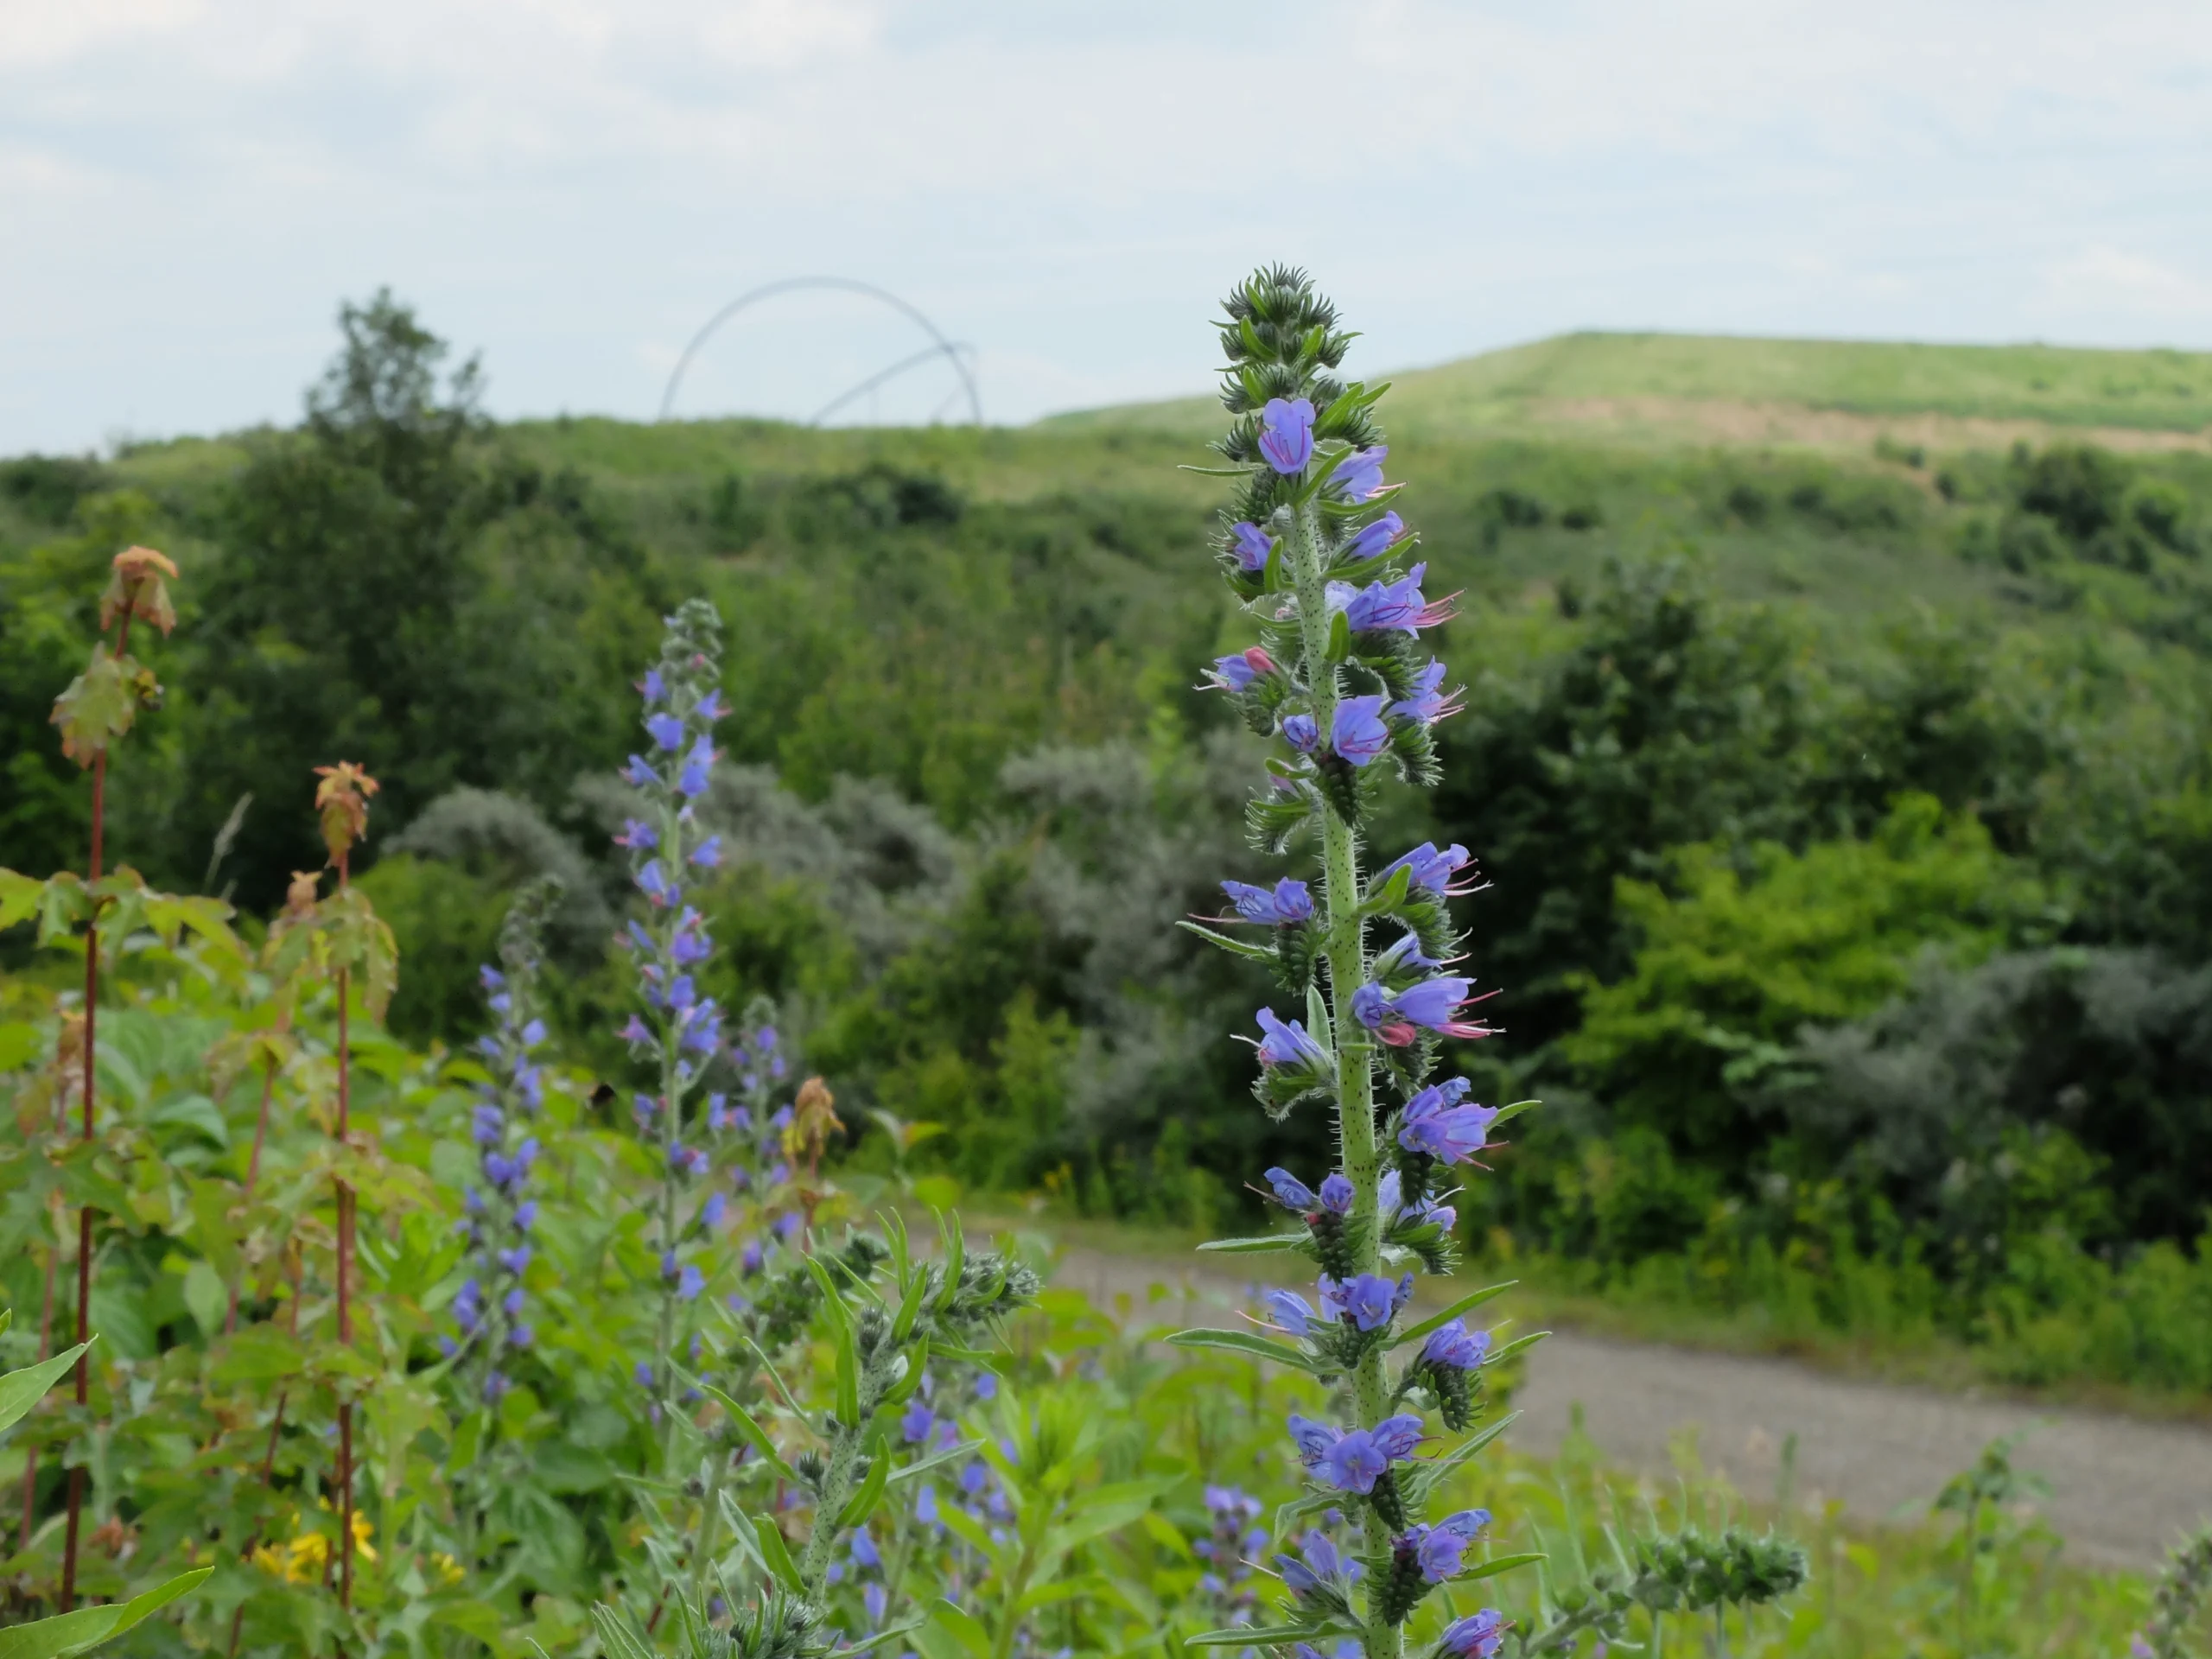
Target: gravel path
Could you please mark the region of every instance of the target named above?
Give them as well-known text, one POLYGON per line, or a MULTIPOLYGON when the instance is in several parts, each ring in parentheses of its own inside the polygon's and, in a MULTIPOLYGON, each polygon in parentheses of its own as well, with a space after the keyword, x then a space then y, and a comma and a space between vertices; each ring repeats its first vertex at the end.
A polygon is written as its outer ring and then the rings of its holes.
MULTIPOLYGON (((1532 1351, 1512 1443, 1539 1453, 1556 1449, 1579 1404, 1586 1433, 1621 1465, 1662 1473, 1671 1468, 1669 1440, 1692 1430, 1701 1460, 1752 1497, 1777 1492, 1785 1442, 1796 1436, 1796 1494, 1807 1503, 1834 1498, 1860 1519, 1878 1520, 1922 1512, 1951 1474, 1970 1464, 1989 1440, 2033 1425, 2015 1463, 2050 1480, 2046 1515, 2078 1557, 2114 1565, 2152 1567, 2183 1530, 2212 1516, 2212 1431, 2063 1408, 2038 1409, 2007 1401, 1833 1377, 1788 1361, 1674 1349, 1558 1332, 1532 1351)), ((1133 1318, 1229 1326, 1263 1258, 1248 1258, 1249 1274, 1078 1249, 1065 1253, 1053 1282, 1087 1292, 1103 1305, 1127 1294, 1133 1318), (1169 1287, 1167 1300, 1148 1301, 1154 1285, 1169 1287)))

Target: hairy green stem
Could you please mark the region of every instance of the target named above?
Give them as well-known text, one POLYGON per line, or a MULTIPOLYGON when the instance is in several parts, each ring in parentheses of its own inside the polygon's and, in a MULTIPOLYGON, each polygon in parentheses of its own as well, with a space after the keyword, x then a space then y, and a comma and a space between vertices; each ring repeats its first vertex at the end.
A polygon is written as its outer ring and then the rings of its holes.
MULTIPOLYGON (((1321 814, 1325 931, 1341 1166, 1355 1189, 1351 1231, 1354 1273, 1375 1273, 1380 1265, 1380 1158, 1374 1118, 1372 1047, 1350 1012, 1351 995, 1367 977, 1357 833, 1331 808, 1321 814)), ((1308 504, 1297 509, 1289 543, 1313 715, 1325 745, 1330 739, 1339 693, 1338 668, 1328 659, 1332 626, 1317 510, 1308 504)), ((1367 1659, 1397 1659, 1402 1649, 1402 1630, 1379 1616, 1388 1576, 1388 1541, 1370 1524, 1367 1659)), ((1370 1428, 1389 1415, 1391 1404, 1382 1351, 1376 1347, 1360 1358, 1352 1378, 1357 1421, 1370 1428)))

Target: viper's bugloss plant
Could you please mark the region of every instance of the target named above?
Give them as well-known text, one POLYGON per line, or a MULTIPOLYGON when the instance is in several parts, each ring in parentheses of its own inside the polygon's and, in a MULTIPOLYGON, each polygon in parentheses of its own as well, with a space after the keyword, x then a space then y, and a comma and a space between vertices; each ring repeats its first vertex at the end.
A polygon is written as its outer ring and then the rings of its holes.
MULTIPOLYGON (((1314 1185, 1281 1167, 1266 1172, 1270 1194, 1298 1220, 1296 1230, 1237 1246, 1302 1253, 1319 1268, 1313 1301, 1287 1291, 1270 1299, 1269 1335, 1184 1332, 1185 1344, 1237 1346, 1312 1373, 1337 1388, 1332 1420, 1289 1418, 1290 1446, 1308 1473, 1308 1494, 1278 1515, 1275 1533, 1299 1549, 1274 1559, 1300 1622, 1275 1630, 1223 1630, 1216 1643, 1358 1641, 1373 1659, 1402 1655, 1408 1619, 1433 1590, 1465 1570, 1491 1518, 1480 1509, 1431 1517, 1429 1498, 1448 1473, 1495 1437, 1502 1423, 1438 1455, 1428 1410, 1455 1434, 1477 1418, 1490 1338, 1463 1324, 1481 1293, 1434 1320, 1405 1323, 1415 1271, 1449 1274, 1453 1265, 1451 1173, 1474 1160, 1510 1112, 1469 1103, 1464 1079, 1435 1077, 1446 1040, 1481 1039, 1470 976, 1451 971, 1460 942, 1446 900, 1468 889, 1466 850, 1422 845, 1376 868, 1365 835, 1383 769, 1424 787, 1440 779, 1430 728, 1457 709, 1446 668, 1422 648, 1422 634, 1450 618, 1451 601, 1432 599, 1383 469, 1389 452, 1372 412, 1382 391, 1336 378, 1351 337, 1301 272, 1260 271, 1230 297, 1220 337, 1230 364, 1222 396, 1236 423, 1217 446, 1241 486, 1216 547, 1225 579, 1258 627, 1258 643, 1216 660, 1209 677, 1254 729, 1281 742, 1247 820, 1256 844, 1275 854, 1308 838, 1319 854, 1318 872, 1265 888, 1226 880, 1230 925, 1265 930, 1261 938, 1195 929, 1236 954, 1267 963, 1294 1010, 1258 1009, 1259 1103, 1276 1118, 1308 1102, 1334 1109, 1338 1165, 1314 1185), (1340 1513, 1343 1542, 1316 1523, 1340 1513)), ((1478 1651, 1471 1624, 1438 1652, 1478 1651)))
POLYGON ((439 1339, 457 1385, 456 1416, 478 1427, 465 1440, 477 1449, 468 1459, 455 1458, 456 1511, 464 1548, 474 1545, 475 1513, 486 1497, 469 1471, 486 1468, 484 1448, 497 1430, 499 1403, 513 1386, 510 1369, 536 1342, 525 1281, 540 1202, 531 1191, 534 1166, 542 1153, 537 1122, 547 1085, 542 1050, 548 1034, 539 1003, 544 927, 565 888, 556 878, 542 877, 520 889, 500 927, 498 968, 486 963, 479 972, 493 1024, 476 1045, 489 1080, 480 1085, 469 1121, 480 1179, 463 1191, 467 1273, 450 1306, 454 1329, 439 1339))
MULTIPOLYGON (((1296 1221, 1294 1230, 1209 1248, 1300 1253, 1318 1268, 1313 1300, 1287 1290, 1270 1297, 1265 1333, 1185 1332, 1182 1344, 1235 1348, 1310 1372, 1335 1390, 1326 1420, 1292 1414, 1286 1426, 1308 1491, 1276 1516, 1275 1535, 1297 1550, 1274 1558, 1299 1622, 1273 1630, 1233 1626, 1196 1639, 1204 1645, 1357 1642, 1370 1659, 1400 1659, 1412 1618, 1439 1586, 1541 1559, 1527 1554, 1477 1559, 1493 1517, 1480 1508, 1432 1516, 1433 1495, 1506 1424, 1477 1427, 1485 1368, 1535 1337, 1500 1347, 1465 1318, 1503 1286, 1479 1291, 1419 1324, 1406 1320, 1417 1274, 1449 1274, 1455 1263, 1452 1179, 1528 1102, 1497 1109, 1471 1101, 1468 1081, 1440 1068, 1448 1043, 1488 1037, 1446 901, 1475 887, 1467 849, 1427 843, 1378 861, 1367 836, 1384 772, 1423 788, 1440 780, 1432 728, 1459 707, 1447 668, 1422 643, 1453 612, 1451 598, 1433 598, 1384 468, 1389 453, 1373 411, 1382 391, 1337 375, 1352 337, 1301 271, 1261 270, 1230 296, 1219 337, 1229 362, 1222 397, 1235 422, 1217 446, 1239 487, 1215 545, 1223 575, 1256 628, 1258 642, 1215 660, 1206 677, 1258 734, 1277 740, 1267 789, 1248 807, 1248 827, 1259 849, 1278 855, 1299 842, 1318 853, 1318 870, 1263 887, 1224 880, 1230 912, 1194 931, 1269 969, 1292 1009, 1257 1009, 1258 1103, 1274 1118, 1309 1103, 1335 1115, 1338 1166, 1313 1183, 1283 1167, 1266 1171, 1267 1191, 1296 1221)), ((1553 1650, 1560 1628, 1518 1632, 1494 1609, 1453 1619, 1428 1645, 1433 1656, 1553 1650)))
POLYGON ((2171 1551, 2155 1587, 2152 1615, 2132 1642, 2130 1659, 2188 1659, 2192 1651, 2188 1637, 2212 1594, 2212 1526, 2201 1527, 2171 1551))
POLYGON ((652 1075, 652 1090, 634 1094, 633 1110, 640 1134, 654 1147, 659 1175, 649 1242, 658 1287, 652 1360, 639 1369, 657 1421, 670 1420, 680 1399, 674 1361, 679 1338, 706 1284, 709 1268, 698 1246, 720 1218, 708 1188, 712 1160, 704 1139, 709 1121, 726 1108, 719 1098, 694 1112, 709 1063, 723 1046, 722 1009, 698 988, 698 971, 713 950, 704 915, 685 896, 693 880, 720 865, 720 837, 706 833, 695 808, 709 786, 715 758, 713 728, 726 712, 719 689, 721 623, 711 603, 693 599, 668 620, 660 660, 640 682, 646 747, 631 756, 622 776, 637 793, 638 810, 616 839, 628 852, 632 881, 645 902, 645 916, 629 922, 626 934, 643 1006, 623 1028, 632 1055, 652 1075))

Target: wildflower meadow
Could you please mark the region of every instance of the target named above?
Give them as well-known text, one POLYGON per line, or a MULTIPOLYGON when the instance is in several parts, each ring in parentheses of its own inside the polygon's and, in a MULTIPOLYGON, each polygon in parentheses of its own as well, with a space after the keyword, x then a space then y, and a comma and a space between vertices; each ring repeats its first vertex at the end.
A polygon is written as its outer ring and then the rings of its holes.
POLYGON ((0 1659, 81 1653, 750 1658, 1047 1659, 1213 1650, 1325 1659, 1522 1659, 1525 1655, 2185 1655, 2212 1573, 2205 1541, 2183 1541, 2162 1581, 2076 1568, 2022 1511, 2003 1447, 1923 1522, 1881 1533, 1684 1468, 1666 1482, 1608 1470, 1581 1441, 1542 1461, 1508 1443, 1535 1332, 1492 1322, 1505 1282, 1467 1266, 1495 1166, 1548 1108, 1492 1094, 1498 964, 1485 959, 1486 849, 1408 834, 1406 799, 1452 785, 1444 726, 1463 715, 1471 670, 1434 654, 1457 601, 1438 587, 1384 430, 1385 389, 1341 374, 1353 334, 1303 272, 1268 268, 1236 286, 1218 318, 1227 432, 1189 458, 1224 499, 1185 539, 1228 586, 1235 641, 1179 668, 1245 728, 1242 860, 1217 871, 1218 901, 1180 925, 1272 988, 1207 1041, 1249 1059, 1249 1231, 1202 1247, 1214 1268, 1274 1275, 1213 1324, 1179 1330, 1053 1284, 1051 1242, 998 1192, 964 1196, 930 1149, 953 1132, 899 1094, 836 1084, 820 1055, 865 1047, 871 1028, 763 979, 754 927, 730 944, 728 892, 770 885, 736 855, 729 746, 763 619, 679 593, 625 671, 624 762, 578 792, 626 887, 543 870, 504 883, 480 958, 441 978, 434 1025, 466 1040, 416 1042, 388 1024, 416 969, 363 868, 416 784, 334 748, 254 809, 314 825, 324 856, 270 901, 156 890, 137 867, 176 861, 113 832, 110 762, 164 740, 162 670, 194 570, 149 546, 113 550, 88 657, 53 702, 54 737, 90 798, 82 861, 44 874, 0 870, 0 1072, 16 1130, 0 1153, 8 1542, 0 1548, 0 1659), (557 965, 583 934, 607 968, 587 982, 557 965))

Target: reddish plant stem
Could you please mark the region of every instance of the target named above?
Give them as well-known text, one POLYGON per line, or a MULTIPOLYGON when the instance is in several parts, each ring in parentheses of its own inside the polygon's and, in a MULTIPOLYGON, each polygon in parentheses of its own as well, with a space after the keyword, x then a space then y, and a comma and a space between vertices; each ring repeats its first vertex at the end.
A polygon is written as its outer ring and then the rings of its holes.
MULTIPOLYGON (((266 1063, 256 1130, 244 1191, 245 1198, 250 1202, 255 1192, 272 1097, 276 1064, 273 1057, 266 1063)), ((234 1280, 230 1291, 225 1328, 226 1335, 235 1333, 240 1293, 239 1281, 234 1280)))
MULTIPOLYGON (((340 1504, 339 1548, 341 1556, 340 1599, 341 1606, 350 1610, 353 1579, 352 1402, 342 1399, 339 1407, 340 1504)), ((341 1175, 336 1181, 337 1216, 337 1320, 340 1343, 349 1345, 353 1338, 350 1287, 353 1239, 353 1192, 341 1175)), ((347 971, 342 967, 337 971, 338 1025, 336 1136, 342 1154, 349 1129, 350 1081, 350 1043, 347 971)), ((348 859, 341 852, 338 862, 340 892, 345 892, 348 884, 348 859)))
MULTIPOLYGON (((97 997, 99 959, 97 899, 87 925, 83 1061, 81 1139, 86 1143, 94 1139, 97 997)), ((71 1468, 68 1486, 67 1528, 60 1611, 67 1614, 73 1606, 86 1470, 81 1461, 71 1468)), ((79 1212, 76 1341, 88 1340, 93 1210, 87 1205, 79 1212)), ((105 789, 107 756, 105 747, 94 758, 87 886, 96 885, 102 876, 105 789)), ((80 1408, 89 1404, 89 1353, 79 1357, 74 1373, 74 1398, 80 1408)), ((127 608, 120 620, 116 650, 118 658, 126 653, 130 616, 127 608)))
MULTIPOLYGON (((57 1226, 54 1241, 48 1245, 44 1272, 38 1360, 42 1362, 50 1356, 55 1286, 60 1250, 59 1230, 57 1226)), ((37 1457, 35 1446, 27 1447, 18 1550, 29 1551, 35 1518, 37 1457)), ((57 1139, 67 1128, 66 1084, 57 1074, 53 1130, 57 1139)))
MULTIPOLYGON (((273 1484, 273 1462, 278 1448, 289 1394, 288 1387, 279 1390, 261 1472, 261 1483, 265 1489, 273 1484)), ((301 1296, 301 1279, 296 1258, 290 1277, 293 1291, 289 1315, 289 1332, 296 1340, 301 1296)), ((234 1612, 227 1652, 235 1656, 239 1641, 245 1608, 243 1602, 234 1612)), ((258 1527, 241 1548, 240 1561, 250 1560, 262 1539, 258 1527)))
MULTIPOLYGON (((48 1245, 45 1267, 38 1360, 42 1363, 51 1353, 51 1336, 59 1244, 57 1241, 48 1245)), ((26 1552, 29 1548, 34 1523, 37 1458, 35 1447, 26 1450, 19 1549, 26 1552)))

